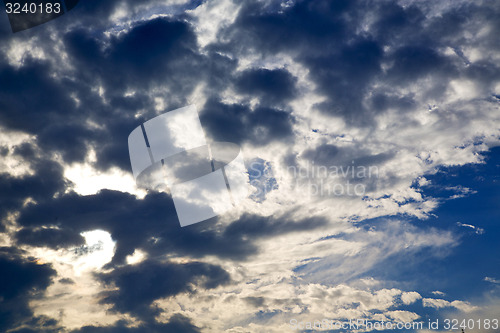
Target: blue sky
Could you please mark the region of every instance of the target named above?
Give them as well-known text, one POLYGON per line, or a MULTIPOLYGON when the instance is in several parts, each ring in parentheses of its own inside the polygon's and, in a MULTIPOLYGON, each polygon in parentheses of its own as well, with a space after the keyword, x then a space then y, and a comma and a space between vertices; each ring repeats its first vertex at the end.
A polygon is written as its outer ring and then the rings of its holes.
MULTIPOLYGON (((456 246, 450 251, 444 250, 443 256, 429 260, 424 260, 428 255, 425 250, 417 255, 421 260, 409 260, 405 254, 399 255, 384 264, 384 268, 374 270, 370 274, 378 278, 390 278, 396 283, 407 283, 420 291, 428 297, 433 297, 432 291, 441 291, 448 297, 476 302, 486 295, 497 298, 500 291, 498 283, 493 277, 499 275, 498 254, 500 250, 497 236, 499 231, 498 223, 499 217, 498 206, 500 190, 499 186, 500 150, 496 147, 484 155, 484 164, 469 164, 464 166, 439 168, 436 173, 425 177, 432 183, 422 188, 423 195, 441 199, 443 203, 433 212, 433 216, 426 220, 408 219, 413 224, 424 229, 433 227, 452 231, 455 236, 456 246), (467 187, 471 192, 463 197, 452 198, 456 193, 456 187, 467 187), (389 264, 395 269, 387 269, 389 264)), ((439 311, 420 308, 421 313, 425 313, 430 319, 443 318, 439 311)), ((365 227, 377 225, 380 221, 376 219, 362 222, 365 227)))
MULTIPOLYGON (((441 321, 439 328, 405 329, 400 332, 446 332, 446 318, 471 319, 483 327, 466 327, 466 332, 500 332, 498 327, 484 328, 485 321, 500 320, 500 209, 500 44, 499 3, 495 1, 331 0, 200 1, 66 0, 67 13, 20 32, 21 22, 0 14, 0 319, 1 332, 294 332, 293 322, 366 320, 399 323, 441 321), (240 147, 246 168, 243 184, 250 194, 232 208, 204 221, 181 228, 173 188, 146 189, 133 178, 128 143, 129 133, 151 119, 187 105, 196 105, 205 143, 230 142, 240 147)), ((193 143, 194 134, 181 126, 186 119, 181 116, 165 126, 178 126, 174 140, 193 143)), ((198 209, 209 188, 196 188, 182 199, 198 209)))
MULTIPOLYGON (((498 292, 498 287, 485 279, 499 274, 498 256, 499 250, 496 236, 499 231, 497 222, 499 218, 497 206, 499 195, 499 149, 495 148, 485 155, 485 164, 446 168, 442 170, 432 178, 438 184, 448 184, 452 186, 463 186, 471 189, 475 192, 464 198, 453 199, 442 204, 435 212, 437 217, 428 221, 440 225, 458 228, 457 233, 459 235, 461 244, 448 259, 443 261, 444 271, 435 278, 438 280, 443 279, 448 283, 449 293, 473 299, 479 294, 494 291, 498 292), (473 225, 476 229, 469 227, 462 224, 473 225)), ((430 190, 428 195, 432 195, 434 191, 430 190)))

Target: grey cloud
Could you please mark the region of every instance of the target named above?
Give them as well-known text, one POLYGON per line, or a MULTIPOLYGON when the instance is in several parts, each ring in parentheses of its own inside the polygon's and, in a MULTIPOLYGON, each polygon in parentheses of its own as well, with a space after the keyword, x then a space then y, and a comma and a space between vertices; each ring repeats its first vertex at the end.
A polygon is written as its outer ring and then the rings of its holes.
MULTIPOLYGON (((26 199, 30 198, 38 202, 43 202, 51 198, 57 193, 66 189, 68 185, 62 175, 62 168, 58 163, 38 157, 34 157, 31 161, 31 166, 34 170, 34 174, 21 177, 15 177, 6 173, 0 174, 0 216, 5 224, 3 220, 9 213, 20 209, 24 203, 26 199)), ((33 156, 34 152, 30 149, 17 150, 18 153, 28 157, 33 156)))
POLYGON ((181 293, 195 293, 195 288, 211 289, 230 282, 229 274, 218 266, 197 262, 183 264, 163 263, 151 261, 146 261, 137 265, 118 268, 107 274, 101 274, 100 278, 107 283, 115 285, 120 289, 115 291, 105 292, 101 303, 113 304, 113 310, 123 312, 129 312, 138 317, 154 322, 154 317, 159 314, 159 310, 153 308, 151 303, 155 300, 172 296, 181 293))
POLYGON ((235 85, 238 92, 252 96, 257 96, 261 98, 263 103, 268 104, 272 104, 284 101, 288 101, 294 97, 297 93, 295 85, 297 80, 285 69, 275 69, 271 70, 267 69, 257 69, 259 68, 245 70, 236 77, 235 85))
POLYGON ((292 124, 295 121, 293 116, 288 112, 278 109, 259 106, 252 110, 249 105, 235 104, 226 104, 214 99, 210 99, 204 106, 200 114, 200 118, 203 126, 216 141, 225 141, 237 143, 247 142, 257 145, 265 145, 278 140, 293 140, 292 124))
POLYGON ((425 106, 428 99, 435 99, 443 95, 449 82, 454 79, 473 76, 477 83, 491 86, 493 77, 498 71, 498 66, 490 60, 479 61, 475 64, 463 60, 462 48, 478 46, 489 52, 498 49, 498 41, 492 34, 500 29, 492 15, 500 9, 492 1, 479 5, 472 3, 453 6, 439 15, 431 16, 427 14, 426 4, 415 2, 404 7, 394 2, 373 3, 368 1, 317 1, 313 2, 299 1, 279 10, 268 3, 249 3, 243 6, 235 22, 221 33, 222 41, 211 46, 238 56, 245 56, 246 51, 264 56, 287 53, 309 70, 309 78, 327 100, 315 106, 327 114, 342 116, 351 126, 373 127, 376 115, 391 109, 410 112, 417 107, 425 106), (428 78, 422 100, 415 100, 415 96, 401 93, 401 89, 413 85, 421 78, 428 78), (465 31, 478 31, 477 21, 486 22, 492 30, 480 38, 465 38, 465 31), (442 52, 448 47, 458 51, 458 56, 442 52), (370 22, 365 31, 362 26, 370 22))
MULTIPOLYGON (((69 193, 41 204, 30 204, 22 210, 17 222, 29 229, 44 226, 52 226, 73 234, 85 231, 99 229, 110 232, 113 239, 117 242, 112 265, 123 263, 127 255, 131 255, 135 249, 141 249, 149 253, 152 257, 161 256, 167 253, 197 257, 211 255, 234 260, 242 260, 257 253, 258 249, 254 243, 255 239, 293 232, 315 229, 327 225, 325 220, 314 218, 297 221, 290 216, 277 217, 270 220, 261 216, 245 215, 222 230, 215 227, 216 218, 184 228, 179 227, 173 203, 170 197, 162 193, 150 193, 144 199, 140 200, 129 194, 107 190, 103 190, 97 194, 85 196, 69 193)), ((47 244, 50 240, 36 240, 42 244, 47 244)), ((53 246, 57 246, 55 239, 49 242, 53 246)))
POLYGON ((51 284, 52 280, 56 273, 49 264, 44 264, 40 265, 30 260, 22 258, 22 252, 14 248, 2 247, 0 250, 0 269, 3 273, 0 276, 0 296, 2 300, 0 304, 0 330, 5 331, 24 325, 28 325, 43 326, 45 324, 50 327, 57 323, 53 320, 41 317, 34 317, 29 305, 29 301, 35 297, 41 295, 47 287, 51 284))
POLYGON ((191 319, 180 314, 173 314, 167 323, 146 323, 142 324, 137 327, 129 327, 125 321, 119 321, 115 324, 111 326, 103 326, 99 327, 95 326, 85 326, 77 330, 70 331, 73 333, 198 333, 202 331, 192 323, 191 319))
POLYGON ((26 244, 34 246, 42 247, 44 246, 56 249, 61 248, 67 248, 71 246, 76 246, 83 245, 85 241, 80 234, 69 229, 62 230, 51 228, 50 229, 44 228, 32 229, 34 228, 24 228, 15 234, 18 244, 26 244))

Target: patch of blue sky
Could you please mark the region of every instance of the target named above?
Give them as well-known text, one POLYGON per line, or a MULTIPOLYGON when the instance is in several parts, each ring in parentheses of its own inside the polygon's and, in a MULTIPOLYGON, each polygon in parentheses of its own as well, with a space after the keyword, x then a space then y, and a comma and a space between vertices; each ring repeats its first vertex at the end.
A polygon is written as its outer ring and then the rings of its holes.
MULTIPOLYGON (((433 230, 450 231, 456 238, 456 245, 443 249, 437 254, 435 249, 423 248, 415 252, 408 253, 404 251, 392 256, 366 274, 372 277, 385 281, 393 281, 394 286, 402 289, 419 291, 423 297, 444 298, 450 301, 458 299, 473 302, 488 293, 500 294, 500 285, 496 283, 500 278, 500 147, 495 147, 485 154, 485 163, 450 167, 443 167, 435 174, 425 176, 431 182, 421 188, 423 196, 437 198, 442 202, 430 218, 425 220, 411 219, 400 216, 390 217, 396 219, 403 219, 419 229, 429 232, 433 230), (445 295, 439 297, 431 293, 436 290, 442 291, 445 295)), ((373 227, 377 228, 378 224, 387 217, 362 221, 358 225, 368 229, 373 227)))

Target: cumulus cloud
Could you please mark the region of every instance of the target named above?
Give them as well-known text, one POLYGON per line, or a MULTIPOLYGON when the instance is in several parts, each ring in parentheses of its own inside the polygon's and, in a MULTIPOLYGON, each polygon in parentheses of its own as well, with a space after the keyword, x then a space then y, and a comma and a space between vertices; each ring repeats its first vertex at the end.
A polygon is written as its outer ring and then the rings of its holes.
POLYGON ((401 299, 404 304, 408 305, 413 303, 418 300, 422 298, 420 294, 416 292, 406 292, 401 295, 401 299))
POLYGON ((460 310, 460 311, 467 312, 471 312, 478 309, 478 307, 476 306, 471 305, 467 302, 455 300, 455 301, 450 302, 443 299, 439 299, 423 298, 422 300, 424 308, 425 307, 431 307, 439 309, 440 308, 453 307, 460 310))

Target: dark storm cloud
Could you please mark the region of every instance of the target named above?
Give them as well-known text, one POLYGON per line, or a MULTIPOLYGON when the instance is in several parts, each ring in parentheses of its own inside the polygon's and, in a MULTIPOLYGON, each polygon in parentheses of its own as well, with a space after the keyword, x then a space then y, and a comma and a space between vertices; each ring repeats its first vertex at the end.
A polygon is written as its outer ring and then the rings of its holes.
POLYGON ((363 98, 368 91, 369 86, 381 71, 380 63, 382 58, 383 52, 381 46, 375 41, 363 38, 355 37, 355 41, 350 45, 345 45, 337 52, 333 52, 326 56, 306 56, 305 62, 310 70, 310 75, 314 82, 319 85, 318 89, 323 95, 328 97, 328 101, 323 103, 318 107, 325 112, 343 116, 350 123, 362 124, 371 118, 366 116, 373 114, 369 110, 365 110, 362 104, 363 98))
POLYGON ((196 54, 188 54, 197 50, 197 44, 195 34, 185 22, 177 21, 170 21, 163 19, 156 19, 140 25, 136 27, 122 37, 118 36, 112 43, 113 45, 110 53, 110 57, 119 68, 125 68, 144 79, 143 72, 148 76, 159 73, 165 72, 165 66, 183 56, 193 56, 196 54))
POLYGON ((110 112, 110 118, 109 122, 106 126, 104 131, 100 134, 99 138, 94 147, 96 154, 96 162, 91 164, 99 170, 106 170, 111 167, 115 166, 120 168, 126 172, 130 172, 131 168, 128 147, 126 143, 129 135, 132 130, 142 123, 142 121, 139 122, 131 117, 124 117, 118 112, 110 112))
POLYGON ((354 1, 299 1, 292 6, 278 12, 274 12, 263 5, 253 3, 242 8, 234 25, 225 30, 225 37, 231 39, 234 44, 219 45, 221 48, 243 53, 249 51, 266 54, 278 54, 282 52, 294 55, 295 59, 305 64, 310 71, 310 76, 317 85, 319 91, 330 99, 320 107, 327 112, 343 115, 348 119, 362 112, 361 99, 367 85, 380 70, 381 47, 377 42, 353 34, 354 27, 346 18, 357 22, 357 9, 354 1))
POLYGON ((272 218, 245 214, 239 219, 228 226, 224 233, 226 237, 232 237, 236 236, 244 238, 265 238, 294 232, 307 231, 326 226, 327 222, 324 218, 312 218, 295 221, 292 216, 286 216, 274 219, 272 218))
POLYGON ((391 108, 405 111, 413 108, 416 106, 416 102, 411 95, 403 96, 393 95, 383 92, 375 92, 370 98, 370 107, 376 112, 380 112, 391 108))
MULTIPOLYGON (((214 54, 202 55, 199 51, 198 43, 191 24, 183 20, 159 18, 153 20, 137 23, 130 31, 114 36, 104 45, 102 35, 96 36, 94 32, 85 30, 78 30, 71 32, 64 36, 65 45, 75 64, 81 69, 81 73, 89 82, 102 83, 106 91, 106 98, 121 99, 127 89, 137 91, 141 93, 148 88, 157 87, 165 87, 162 96, 166 98, 169 107, 176 107, 184 105, 188 96, 200 82, 207 82, 213 90, 221 87, 221 78, 226 78, 236 64, 224 56, 214 54)), ((151 109, 151 101, 147 104, 151 109)))
POLYGON ((100 278, 108 284, 118 287, 117 291, 104 292, 101 302, 105 304, 113 304, 113 310, 123 313, 130 313, 139 318, 155 322, 153 318, 161 312, 151 306, 153 301, 162 298, 167 298, 182 293, 195 293, 195 289, 212 289, 220 285, 226 284, 230 281, 229 274, 220 267, 204 263, 194 262, 184 264, 162 263, 151 261, 146 261, 137 265, 118 268, 110 273, 100 275, 100 278))
POLYGON ((343 1, 298 1, 293 5, 277 12, 275 8, 271 8, 264 3, 248 2, 242 7, 233 25, 227 28, 223 33, 225 39, 231 38, 235 45, 220 45, 229 49, 234 48, 238 51, 245 51, 249 49, 258 52, 268 53, 287 52, 300 53, 304 50, 317 54, 327 52, 335 47, 335 43, 342 40, 347 32, 347 25, 342 15, 355 7, 355 1, 343 1), (330 43, 324 43, 328 39, 330 43))
POLYGON ((43 129, 50 125, 54 116, 58 113, 66 112, 67 114, 71 114, 74 106, 68 94, 68 91, 64 90, 63 86, 50 77, 51 69, 49 63, 26 59, 22 67, 16 68, 6 65, 0 67, 0 104, 2 111, 0 114, 0 120, 2 124, 10 129, 21 130, 30 133, 34 133, 43 129))
POLYGON ((224 238, 215 230, 211 229, 212 224, 208 222, 186 228, 180 227, 171 198, 165 194, 153 193, 140 200, 129 194, 115 191, 103 190, 96 195, 80 196, 74 193, 70 193, 41 205, 28 205, 18 220, 21 225, 32 227, 47 225, 56 226, 62 229, 68 228, 77 232, 100 229, 110 232, 113 239, 117 241, 115 255, 113 259, 113 263, 122 263, 127 255, 131 255, 137 247, 154 255, 162 255, 166 253, 175 253, 182 255, 202 256, 212 254, 232 259, 243 258, 255 252, 256 248, 248 241, 236 238, 224 238))
POLYGON ((363 184, 365 192, 370 192, 378 190, 386 186, 391 186, 399 180, 395 177, 384 175, 383 181, 379 181, 379 168, 382 169, 385 163, 397 158, 397 151, 391 150, 374 154, 368 150, 355 146, 338 146, 331 144, 322 144, 313 149, 305 149, 299 156, 291 155, 286 157, 285 162, 288 166, 292 166, 299 171, 301 167, 298 163, 298 158, 308 161, 303 168, 308 171, 311 178, 327 179, 332 175, 339 176, 345 181, 354 181, 354 184, 363 184))
POLYGON ((303 152, 302 156, 320 165, 327 165, 333 161, 336 156, 340 153, 341 149, 334 145, 330 144, 325 144, 313 149, 309 149, 303 152))
POLYGON ((65 80, 57 80, 51 76, 52 69, 49 63, 32 60, 26 60, 23 66, 17 69, 9 66, 0 67, 0 107, 2 111, 0 115, 0 122, 9 129, 16 130, 38 135, 37 140, 41 148, 47 151, 59 151, 65 160, 70 162, 83 160, 86 154, 86 143, 90 141, 93 135, 92 131, 86 128, 82 113, 77 110, 75 103, 69 95, 73 91, 67 87, 65 80))
MULTIPOLYGON (((132 255, 135 249, 141 249, 147 252, 153 257, 169 254, 185 255, 196 257, 211 255, 234 260, 243 260, 259 251, 253 241, 260 238, 293 232, 318 228, 326 224, 325 220, 307 219, 297 221, 290 217, 265 218, 246 214, 226 228, 217 227, 215 219, 183 228, 180 227, 171 198, 164 193, 151 193, 141 200, 129 194, 110 190, 103 190, 95 195, 81 196, 74 193, 69 193, 41 204, 28 204, 19 215, 18 222, 27 229, 43 226, 52 226, 73 234, 85 231, 99 229, 110 232, 112 237, 117 243, 114 257, 112 263, 117 264, 123 263, 127 255, 132 255)), ((50 240, 37 240, 34 234, 29 234, 33 243, 57 245, 50 240)))
POLYGON ((237 76, 235 84, 236 90, 240 93, 260 97, 264 103, 275 103, 285 101, 295 97, 296 91, 295 85, 296 80, 286 69, 275 69, 271 70, 267 69, 259 69, 258 68, 244 71, 237 76))
POLYGON ((205 104, 203 109, 200 113, 201 122, 204 128, 212 138, 217 141, 227 141, 237 143, 247 142, 258 145, 263 145, 268 144, 274 141, 285 140, 293 140, 292 131, 292 126, 294 119, 290 113, 277 109, 259 106, 252 110, 248 105, 236 104, 226 104, 214 99, 210 99, 205 104))
MULTIPOLYGON (((420 78, 432 78, 423 90, 428 98, 442 96, 450 80, 465 76, 469 77, 476 71, 483 71, 490 74, 498 73, 498 65, 490 62, 475 65, 475 70, 465 66, 469 63, 461 51, 463 44, 477 43, 464 38, 464 33, 471 22, 471 17, 487 22, 493 31, 480 42, 485 49, 499 49, 498 38, 493 37, 494 31, 498 34, 500 27, 492 14, 500 9, 492 2, 479 6, 472 3, 461 5, 430 18, 416 5, 402 6, 394 2, 346 1, 298 1, 290 6, 278 8, 268 4, 251 2, 242 7, 233 25, 223 30, 221 35, 224 41, 210 47, 243 57, 247 52, 263 55, 279 55, 284 53, 292 56, 309 70, 309 78, 316 87, 316 91, 327 99, 315 107, 328 114, 342 116, 350 125, 371 126, 375 115, 392 108, 399 109, 403 112, 413 110, 417 105, 412 95, 402 96, 394 95, 389 87, 402 87, 413 84, 420 78), (443 54, 442 50, 447 47, 457 51, 457 55, 443 54), (372 23, 367 30, 361 30, 368 22, 372 23), (384 84, 373 91, 375 83, 384 84)), ((487 82, 491 84, 490 75, 477 75, 473 78, 478 82, 487 82)))
POLYGON ((97 75, 104 81, 106 89, 111 92, 122 93, 128 88, 139 88, 143 89, 158 84, 169 84, 174 93, 183 96, 195 88, 193 84, 200 77, 194 73, 204 73, 202 66, 203 58, 197 53, 198 49, 196 37, 190 25, 184 21, 171 20, 161 18, 139 23, 128 32, 112 38, 104 50, 100 40, 85 31, 75 31, 65 36, 66 44, 71 55, 75 58, 85 74, 90 77, 97 75), (185 75, 174 75, 183 72, 185 75))
POLYGON ((367 167, 375 165, 379 165, 393 158, 397 153, 392 151, 376 154, 371 154, 365 150, 361 150, 357 151, 351 148, 354 147, 340 147, 330 144, 324 144, 312 149, 306 149, 300 156, 318 165, 325 166, 337 165, 335 166, 346 166, 350 165, 367 167))
POLYGON ((30 198, 38 202, 43 202, 50 199, 57 193, 65 190, 68 184, 62 176, 63 172, 61 167, 58 163, 44 159, 34 158, 34 152, 27 143, 21 147, 17 152, 18 154, 33 158, 30 163, 35 174, 21 177, 15 177, 6 173, 0 174, 0 217, 2 220, 2 229, 6 223, 4 220, 8 213, 16 211, 22 207, 26 199, 30 198))
POLYGON ((83 245, 85 242, 83 237, 78 233, 68 229, 63 230, 42 228, 41 229, 25 228, 15 234, 18 244, 25 244, 40 247, 44 247, 44 246, 56 249, 61 248, 66 248, 70 246, 76 246, 83 245))
MULTIPOLYGON (((179 226, 171 199, 166 194, 151 193, 141 200, 129 194, 115 191, 103 190, 95 195, 81 196, 74 193, 68 193, 37 204, 28 204, 21 212, 18 221, 24 228, 16 234, 19 241, 35 246, 49 246, 54 248, 72 246, 71 242, 78 242, 77 234, 83 231, 99 229, 109 231, 116 242, 116 251, 112 262, 107 266, 115 268, 111 272, 98 275, 106 284, 119 288, 102 295, 102 302, 113 306, 113 310, 122 313, 129 313, 146 323, 136 328, 125 329, 125 323, 109 327, 86 327, 76 332, 170 332, 194 332, 198 331, 187 318, 176 316, 166 324, 157 324, 154 319, 159 311, 151 304, 154 300, 171 296, 181 293, 190 293, 201 288, 210 289, 231 282, 228 273, 218 266, 197 262, 181 264, 159 262, 156 258, 163 258, 166 254, 195 257, 203 257, 209 255, 215 255, 223 259, 244 260, 258 251, 255 240, 295 232, 300 232, 323 227, 327 222, 322 219, 309 219, 297 220, 290 216, 275 218, 267 218, 247 214, 226 227, 214 225, 215 219, 183 228, 179 226), (126 256, 134 253, 135 249, 140 249, 146 252, 150 259, 139 264, 122 266, 126 256), (38 229, 42 226, 58 227, 57 231, 38 229), (61 238, 63 232, 70 236, 61 238)), ((73 281, 62 281, 69 284, 73 281)))
POLYGON ((265 302, 265 298, 263 297, 245 297, 244 300, 246 302, 250 305, 256 308, 263 306, 265 302))
POLYGON ((193 325, 190 319, 180 314, 174 314, 169 320, 169 322, 164 324, 156 323, 148 323, 142 324, 137 327, 127 327, 127 323, 123 321, 119 321, 116 325, 103 327, 87 326, 77 330, 71 331, 73 333, 197 333, 202 332, 194 325, 193 325))
POLYGON ((200 82, 207 83, 207 91, 221 91, 226 85, 237 62, 219 54, 209 53, 201 56, 192 25, 182 19, 158 19, 136 23, 130 30, 108 39, 99 32, 79 28, 60 35, 69 64, 75 68, 70 74, 51 75, 62 71, 58 63, 26 57, 19 68, 7 65, 0 66, 0 106, 2 110, 0 121, 6 127, 37 135, 37 143, 44 152, 59 152, 67 163, 82 161, 87 155, 88 147, 93 147, 97 155, 96 167, 103 170, 115 165, 129 172, 130 164, 126 144, 128 135, 137 125, 156 115, 150 89, 154 88, 161 92, 154 95, 165 98, 167 110, 188 104, 187 98, 200 82), (134 118, 138 110, 142 110, 142 117, 134 118), (97 91, 102 86, 102 97, 97 91), (128 91, 134 93, 125 96, 128 91))
POLYGON ((71 285, 76 283, 72 280, 73 279, 68 278, 61 278, 63 279, 59 279, 58 282, 62 284, 64 284, 71 285))
POLYGON ((34 318, 28 304, 31 299, 42 293, 51 284, 52 278, 57 274, 49 265, 45 264, 41 265, 21 257, 22 252, 14 248, 8 248, 4 247, 0 249, 0 270, 2 273, 0 276, 0 297, 2 301, 0 303, 0 331, 6 331, 10 328, 14 328, 22 324, 33 325, 40 325, 42 329, 44 324, 49 327, 55 325, 55 320, 47 320, 42 317, 38 317, 34 318))
MULTIPOLYGON (((94 129, 85 135, 79 135, 78 128, 72 129, 74 137, 80 137, 92 143, 96 150, 97 156, 96 166, 103 169, 116 165, 128 171, 130 167, 126 142, 129 132, 139 124, 154 115, 151 98, 146 93, 147 89, 159 85, 166 85, 165 95, 171 106, 178 106, 185 103, 185 98, 195 87, 199 73, 204 73, 201 64, 203 60, 197 53, 196 39, 189 25, 182 21, 169 21, 162 18, 137 25, 127 33, 112 38, 107 48, 103 49, 98 39, 88 32, 80 31, 71 32, 64 37, 67 50, 81 74, 80 81, 75 82, 75 95, 83 104, 78 108, 84 112, 84 117, 104 126, 100 129, 94 129), (102 84, 105 97, 109 104, 95 102, 101 99, 91 90, 102 84), (140 109, 147 110, 142 120, 134 118, 135 113, 140 109), (123 96, 128 89, 135 92, 133 96, 123 96), (93 84, 89 87, 86 82, 93 84)), ((88 130, 87 124, 83 120, 79 122, 80 131, 88 130)), ((51 134, 54 142, 64 137, 57 136, 58 132, 54 130, 51 134)), ((76 147, 79 151, 86 152, 86 147, 76 147)), ((60 125, 67 127, 66 122, 60 125)))
POLYGON ((205 0, 193 0, 182 3, 175 4, 169 4, 159 0, 145 0, 140 2, 132 0, 111 0, 104 2, 97 0, 88 0, 84 1, 80 1, 76 7, 66 16, 73 15, 67 18, 66 22, 61 20, 57 23, 59 27, 63 28, 67 26, 71 26, 74 20, 79 25, 88 26, 93 25, 94 29, 100 31, 105 29, 109 29, 109 26, 117 22, 110 22, 110 17, 118 8, 127 8, 128 18, 132 19, 141 18, 144 14, 146 8, 150 8, 151 12, 154 10, 161 10, 162 13, 169 13, 182 18, 185 14, 185 10, 193 9, 202 4, 205 0))
POLYGON ((429 44, 433 38, 424 32, 423 24, 426 23, 426 18, 420 9, 413 5, 409 5, 404 8, 398 4, 394 2, 387 1, 378 3, 374 8, 377 15, 376 19, 370 32, 375 38, 385 44, 392 45, 404 44, 408 42, 422 44, 429 44))
POLYGON ((391 56, 390 61, 393 61, 393 65, 388 72, 388 77, 396 83, 409 83, 419 78, 424 77, 430 74, 450 74, 454 71, 456 71, 452 63, 432 49, 425 46, 412 46, 399 47, 391 56))

